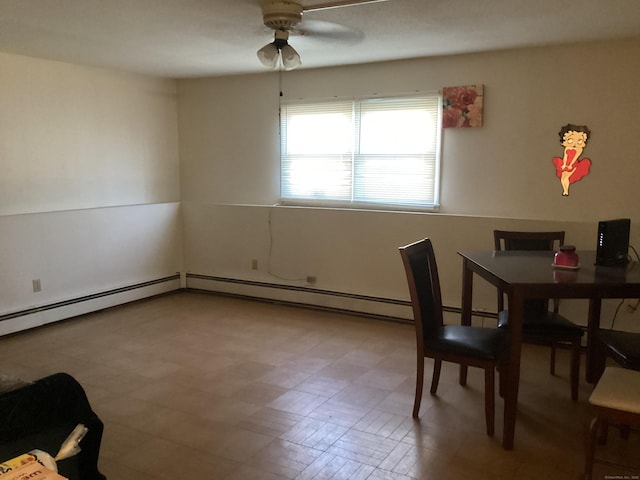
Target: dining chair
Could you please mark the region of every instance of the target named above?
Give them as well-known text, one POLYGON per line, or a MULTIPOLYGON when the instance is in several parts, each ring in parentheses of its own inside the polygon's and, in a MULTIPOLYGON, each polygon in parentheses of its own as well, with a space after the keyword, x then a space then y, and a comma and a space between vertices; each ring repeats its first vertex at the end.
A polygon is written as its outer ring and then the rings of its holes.
MULTIPOLYGON (((568 346, 571 351, 570 382, 571 397, 573 401, 578 401, 580 366, 581 340, 585 330, 558 313, 559 307, 559 300, 553 300, 553 309, 549 310, 549 300, 530 299, 525 301, 525 309, 523 321, 523 342, 534 344, 547 345, 551 347, 550 362, 550 373, 555 376, 556 350, 557 346, 568 346)), ((494 230, 494 250, 518 250, 553 251, 558 249, 564 243, 565 231, 535 232, 494 230)), ((504 307, 504 292, 498 289, 498 328, 508 328, 509 320, 508 312, 504 307)))
POLYGON ((606 367, 588 400, 594 412, 594 416, 589 425, 585 439, 585 461, 584 476, 585 480, 591 480, 593 473, 593 466, 595 459, 596 443, 604 443, 606 439, 606 428, 609 423, 616 423, 625 426, 631 425, 640 427, 640 372, 622 368, 606 367), (604 436, 601 434, 604 427, 604 436))
MULTIPOLYGON (((640 333, 616 330, 600 329, 597 334, 598 347, 603 354, 603 360, 611 358, 624 368, 635 370, 640 370, 640 333)), ((599 374, 604 367, 604 361, 603 361, 599 374)))
MULTIPOLYGON (((484 369, 485 393, 485 419, 487 436, 494 436, 495 398, 495 369, 502 370, 507 359, 508 343, 507 331, 494 328, 484 328, 469 326, 444 324, 440 284, 433 247, 429 238, 421 240, 399 248, 406 274, 414 317, 417 346, 417 370, 413 417, 418 419, 423 389, 425 358, 432 358, 434 363, 430 394, 435 395, 437 390, 443 361, 484 369)), ((466 385, 466 377, 460 376, 460 385, 466 385)))
MULTIPOLYGON (((597 355, 596 378, 600 378, 606 366, 607 358, 611 358, 620 366, 627 369, 640 371, 640 333, 607 329, 599 329, 596 337, 597 347, 597 355)), ((621 425, 621 438, 628 438, 629 434, 629 425, 621 425)), ((607 433, 607 424, 603 421, 602 434, 602 441, 605 441, 607 433)))

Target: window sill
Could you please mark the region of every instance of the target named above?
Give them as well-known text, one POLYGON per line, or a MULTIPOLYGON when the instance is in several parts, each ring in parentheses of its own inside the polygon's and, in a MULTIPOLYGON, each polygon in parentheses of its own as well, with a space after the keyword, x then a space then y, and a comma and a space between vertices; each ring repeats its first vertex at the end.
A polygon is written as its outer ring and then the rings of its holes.
POLYGON ((439 205, 427 206, 395 205, 387 204, 359 203, 328 201, 295 200, 291 199, 281 199, 275 206, 306 208, 331 209, 338 210, 372 211, 389 212, 414 213, 435 213, 439 212, 439 205))

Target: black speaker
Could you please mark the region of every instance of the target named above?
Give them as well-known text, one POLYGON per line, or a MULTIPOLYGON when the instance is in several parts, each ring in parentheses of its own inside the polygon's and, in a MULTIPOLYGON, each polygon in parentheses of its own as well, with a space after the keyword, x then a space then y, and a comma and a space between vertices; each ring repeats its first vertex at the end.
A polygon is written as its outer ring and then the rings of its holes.
POLYGON ((630 219, 616 219, 614 220, 600 221, 598 225, 598 234, 596 254, 596 265, 609 266, 614 266, 625 265, 628 261, 628 254, 630 230, 630 219))

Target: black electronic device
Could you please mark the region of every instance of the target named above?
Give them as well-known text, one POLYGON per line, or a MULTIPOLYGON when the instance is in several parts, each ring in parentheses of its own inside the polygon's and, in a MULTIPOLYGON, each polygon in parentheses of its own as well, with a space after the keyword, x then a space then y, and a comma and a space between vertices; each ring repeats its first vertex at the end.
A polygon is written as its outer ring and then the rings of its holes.
POLYGON ((626 265, 628 261, 628 254, 630 230, 630 219, 616 219, 614 220, 600 221, 598 224, 598 233, 596 255, 596 265, 609 266, 613 266, 626 265))

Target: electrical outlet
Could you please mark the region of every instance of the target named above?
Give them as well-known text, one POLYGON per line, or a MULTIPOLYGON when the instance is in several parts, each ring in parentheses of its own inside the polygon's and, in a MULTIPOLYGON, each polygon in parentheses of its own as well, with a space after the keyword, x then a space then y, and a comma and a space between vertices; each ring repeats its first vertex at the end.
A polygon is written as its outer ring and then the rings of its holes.
POLYGON ((258 268, 258 260, 256 259, 252 259, 251 264, 251 269, 253 270, 257 270, 258 268))
POLYGON ((315 284, 317 280, 318 279, 314 276, 307 276, 306 278, 306 282, 309 284, 315 284))
POLYGON ((36 279, 32 280, 33 291, 34 293, 42 291, 41 290, 41 280, 39 279, 36 279))

